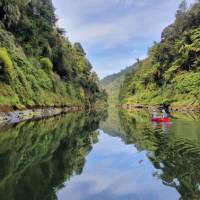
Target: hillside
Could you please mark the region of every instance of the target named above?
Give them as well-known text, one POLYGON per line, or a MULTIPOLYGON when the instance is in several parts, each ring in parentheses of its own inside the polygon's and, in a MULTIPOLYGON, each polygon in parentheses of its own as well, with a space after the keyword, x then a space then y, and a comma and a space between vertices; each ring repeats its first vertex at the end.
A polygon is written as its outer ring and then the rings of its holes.
POLYGON ((109 105, 115 105, 119 104, 119 96, 120 88, 124 80, 124 78, 125 74, 132 71, 137 65, 138 64, 134 64, 128 67, 123 70, 122 70, 118 73, 110 75, 101 80, 100 83, 101 87, 106 90, 106 91, 108 95, 108 99, 109 105))
POLYGON ((29 107, 58 106, 78 105, 85 106, 94 103, 98 98, 102 97, 97 84, 97 75, 92 71, 92 67, 89 61, 87 60, 86 55, 80 43, 72 44, 65 35, 65 31, 56 25, 57 19, 54 12, 54 8, 51 0, 33 0, 35 1, 24 0, 20 1, 16 0, 9 1, 3 0, 0 3, 0 112, 11 108, 20 109, 29 107))
POLYGON ((160 43, 154 43, 153 47, 149 50, 149 57, 140 63, 138 68, 131 73, 127 74, 120 93, 120 100, 122 104, 137 104, 137 103, 150 105, 161 104, 171 105, 170 106, 175 109, 182 108, 189 108, 193 109, 200 108, 200 97, 199 93, 200 81, 200 2, 195 3, 191 8, 187 8, 186 1, 183 1, 180 6, 176 14, 176 19, 174 23, 163 30, 160 43))

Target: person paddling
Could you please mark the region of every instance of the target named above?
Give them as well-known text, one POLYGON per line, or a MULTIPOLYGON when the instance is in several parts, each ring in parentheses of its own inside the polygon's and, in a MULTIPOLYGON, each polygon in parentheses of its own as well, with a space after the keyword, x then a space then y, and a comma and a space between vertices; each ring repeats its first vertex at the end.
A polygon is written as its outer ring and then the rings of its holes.
POLYGON ((162 118, 168 118, 168 115, 164 109, 162 109, 162 118))
POLYGON ((154 110, 152 113, 152 117, 153 119, 157 118, 157 112, 154 110))

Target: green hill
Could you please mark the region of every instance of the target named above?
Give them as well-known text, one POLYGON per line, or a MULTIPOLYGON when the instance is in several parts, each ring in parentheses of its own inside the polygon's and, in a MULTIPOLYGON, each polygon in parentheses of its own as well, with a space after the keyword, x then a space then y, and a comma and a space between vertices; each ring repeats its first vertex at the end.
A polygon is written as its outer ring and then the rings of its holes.
POLYGON ((126 73, 130 72, 135 68, 137 64, 134 64, 126 68, 118 73, 110 75, 101 80, 100 83, 101 87, 106 90, 106 91, 108 95, 108 101, 109 105, 118 105, 119 103, 119 96, 120 88, 124 80, 124 77, 126 73))
POLYGON ((26 0, 1 0, 0 3, 0 111, 6 108, 18 108, 45 106, 54 106, 77 105, 85 106, 95 102, 98 97, 101 96, 97 83, 96 74, 91 71, 92 67, 86 57, 86 55, 80 43, 72 44, 65 35, 65 31, 56 25, 57 19, 54 12, 54 8, 51 0, 36 0, 32 1, 26 0))
POLYGON ((200 108, 200 97, 199 93, 200 81, 200 3, 198 0, 189 10, 186 5, 186 1, 183 1, 178 9, 175 22, 163 30, 160 43, 155 43, 149 51, 149 57, 140 63, 138 68, 132 72, 127 74, 120 93, 120 99, 122 104, 149 104, 147 105, 163 104, 170 105, 173 109, 184 108, 195 109, 200 108))

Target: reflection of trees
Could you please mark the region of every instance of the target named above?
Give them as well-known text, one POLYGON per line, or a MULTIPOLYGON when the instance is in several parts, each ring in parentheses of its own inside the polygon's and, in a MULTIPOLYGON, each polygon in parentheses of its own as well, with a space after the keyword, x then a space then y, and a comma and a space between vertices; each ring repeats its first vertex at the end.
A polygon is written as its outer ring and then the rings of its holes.
POLYGON ((149 157, 156 169, 161 169, 163 174, 159 175, 165 185, 167 185, 176 188, 181 195, 182 199, 198 199, 200 195, 200 173, 199 169, 200 161, 200 145, 193 141, 189 141, 184 139, 178 139, 164 138, 161 134, 160 137, 155 141, 158 148, 154 153, 154 154, 149 157))
POLYGON ((75 114, 71 114, 61 117, 53 118, 36 122, 22 123, 15 126, 1 133, 0 138, 0 193, 1 199, 17 200, 30 199, 38 200, 39 199, 45 200, 56 199, 56 190, 60 188, 65 181, 70 179, 72 175, 81 173, 85 162, 85 157, 92 148, 92 143, 97 142, 97 138, 98 132, 95 131, 98 128, 101 117, 100 113, 91 113, 89 116, 83 116, 75 114))
POLYGON ((108 117, 105 121, 100 124, 100 127, 105 133, 111 135, 109 136, 118 137, 124 138, 126 134, 125 133, 121 126, 120 121, 119 113, 119 109, 116 107, 117 108, 109 107, 107 111, 108 111, 108 117))
POLYGON ((150 160, 158 171, 154 175, 163 180, 163 184, 174 188, 178 191, 181 196, 181 199, 187 200, 190 199, 199 199, 200 195, 200 172, 199 168, 200 164, 200 142, 197 137, 196 139, 189 139, 191 140, 185 138, 185 133, 182 134, 182 138, 180 135, 176 136, 173 132, 169 131, 168 134, 164 133, 160 128, 152 129, 148 122, 149 121, 143 122, 142 121, 138 122, 137 116, 130 116, 123 112, 121 115, 121 121, 127 134, 127 143, 134 143, 136 147, 140 150, 144 150, 148 151, 148 156, 150 160))
POLYGON ((138 150, 142 150, 146 149, 150 150, 154 150, 154 143, 152 143, 152 141, 147 138, 150 137, 148 129, 149 130, 150 130, 151 124, 149 120, 148 115, 146 112, 130 113, 126 113, 125 111, 121 111, 120 113, 121 125, 125 131, 126 133, 126 138, 124 139, 127 144, 135 144, 138 150))

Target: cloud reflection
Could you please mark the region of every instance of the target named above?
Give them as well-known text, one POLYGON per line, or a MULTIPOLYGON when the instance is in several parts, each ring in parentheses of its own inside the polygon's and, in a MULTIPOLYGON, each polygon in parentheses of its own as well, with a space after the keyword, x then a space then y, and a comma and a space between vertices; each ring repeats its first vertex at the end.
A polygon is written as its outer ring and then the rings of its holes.
POLYGON ((126 145, 118 138, 111 137, 101 132, 98 144, 94 145, 92 152, 88 155, 86 164, 83 171, 82 175, 73 177, 69 183, 67 183, 65 188, 58 192, 58 198, 61 200, 67 199, 74 200, 118 200, 141 199, 160 199, 164 200, 173 199, 178 199, 178 195, 175 190, 163 186, 161 181, 151 175, 154 170, 152 164, 148 160, 145 152, 137 152, 136 148, 132 145, 126 145), (142 163, 138 162, 142 160, 142 163))

